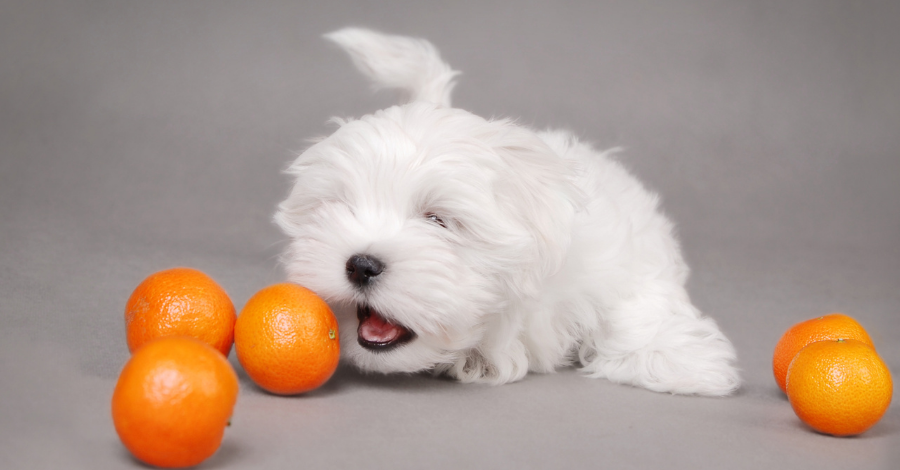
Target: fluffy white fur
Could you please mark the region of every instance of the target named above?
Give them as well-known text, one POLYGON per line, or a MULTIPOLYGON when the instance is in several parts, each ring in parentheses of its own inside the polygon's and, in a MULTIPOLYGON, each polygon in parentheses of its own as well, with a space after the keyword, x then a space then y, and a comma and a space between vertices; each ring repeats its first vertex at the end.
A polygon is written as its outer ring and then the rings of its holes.
POLYGON ((344 355, 364 371, 393 372, 436 371, 464 381, 500 384, 522 379, 528 371, 547 372, 577 362, 586 375, 663 392, 720 396, 730 394, 740 386, 733 347, 713 321, 694 308, 684 287, 688 272, 670 223, 658 210, 658 199, 606 152, 598 152, 564 131, 535 132, 507 120, 489 120, 450 106, 450 92, 456 75, 427 41, 350 28, 325 36, 349 53, 357 67, 378 86, 408 91, 411 101, 351 121, 336 120, 341 128, 304 151, 287 170, 296 180, 289 197, 280 204, 274 220, 293 240, 283 257, 289 279, 315 290, 331 304, 339 318, 344 355), (373 351, 358 344, 356 305, 372 306, 388 321, 405 327, 416 335, 411 341, 386 351, 373 351), (384 271, 363 288, 348 280, 347 259, 360 253, 383 261, 384 271))

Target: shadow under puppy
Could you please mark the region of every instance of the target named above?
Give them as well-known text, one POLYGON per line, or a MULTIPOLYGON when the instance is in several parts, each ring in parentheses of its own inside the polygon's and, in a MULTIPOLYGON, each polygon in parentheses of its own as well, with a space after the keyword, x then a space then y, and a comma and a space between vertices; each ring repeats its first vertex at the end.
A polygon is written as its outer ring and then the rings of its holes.
POLYGON ((348 52, 357 67, 379 87, 406 90, 410 101, 352 120, 335 119, 340 129, 305 150, 286 171, 297 179, 288 198, 280 204, 274 219, 292 240, 283 257, 289 279, 315 290, 332 305, 340 321, 344 356, 363 370, 388 373, 430 370, 468 382, 505 383, 522 379, 528 371, 545 372, 577 362, 586 375, 663 392, 720 396, 729 394, 739 387, 734 348, 712 320, 693 307, 684 286, 689 273, 669 221, 658 210, 658 199, 606 152, 598 152, 565 131, 536 132, 507 120, 488 120, 449 105, 455 74, 429 42, 350 27, 325 36, 348 52))

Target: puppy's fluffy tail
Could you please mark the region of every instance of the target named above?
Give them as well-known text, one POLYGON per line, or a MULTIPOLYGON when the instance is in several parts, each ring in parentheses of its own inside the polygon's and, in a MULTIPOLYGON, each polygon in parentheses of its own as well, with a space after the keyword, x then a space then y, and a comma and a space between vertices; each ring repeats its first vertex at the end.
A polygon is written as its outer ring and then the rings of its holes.
POLYGON ((452 70, 449 65, 443 62, 436 48, 426 40, 399 36, 388 35, 362 28, 346 28, 325 35, 325 37, 342 47, 351 57, 357 68, 373 81, 376 87, 400 89, 409 92, 411 101, 425 101, 449 107, 451 91, 455 83, 454 78, 459 72, 452 70))

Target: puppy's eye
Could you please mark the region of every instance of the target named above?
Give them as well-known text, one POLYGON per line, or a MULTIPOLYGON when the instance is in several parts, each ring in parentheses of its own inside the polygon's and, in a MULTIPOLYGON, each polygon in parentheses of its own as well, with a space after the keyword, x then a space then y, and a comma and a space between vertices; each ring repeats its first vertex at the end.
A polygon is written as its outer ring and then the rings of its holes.
POLYGON ((444 222, 437 214, 429 212, 424 215, 426 219, 441 226, 442 227, 446 228, 446 224, 444 222))

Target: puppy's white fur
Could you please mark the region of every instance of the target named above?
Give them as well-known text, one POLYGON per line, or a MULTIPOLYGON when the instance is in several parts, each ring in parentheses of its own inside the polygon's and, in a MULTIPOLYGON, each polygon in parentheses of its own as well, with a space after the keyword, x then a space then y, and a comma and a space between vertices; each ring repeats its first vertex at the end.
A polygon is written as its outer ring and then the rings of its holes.
POLYGON ((274 220, 293 240, 283 257, 289 279, 315 290, 333 306, 340 322, 344 355, 363 370, 383 372, 436 371, 466 382, 505 383, 521 379, 529 371, 546 372, 577 362, 585 374, 663 392, 720 396, 732 393, 739 385, 734 348, 711 319, 703 316, 692 304, 684 287, 688 273, 670 222, 658 211, 658 200, 607 152, 598 152, 563 131, 535 132, 507 120, 488 120, 449 106, 455 73, 427 41, 350 28, 326 35, 350 54, 356 66, 378 86, 408 91, 411 101, 351 121, 337 120, 341 128, 304 151, 287 170, 296 180, 289 197, 280 204, 274 220), (357 343, 356 305, 372 306, 389 322, 406 327, 416 335, 412 341, 386 351, 372 351, 357 343), (382 260, 385 270, 363 288, 349 281, 347 260, 357 253, 382 260))

